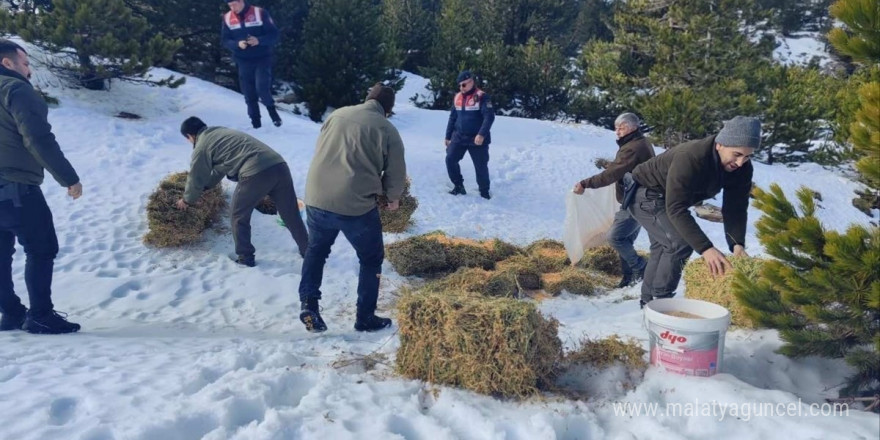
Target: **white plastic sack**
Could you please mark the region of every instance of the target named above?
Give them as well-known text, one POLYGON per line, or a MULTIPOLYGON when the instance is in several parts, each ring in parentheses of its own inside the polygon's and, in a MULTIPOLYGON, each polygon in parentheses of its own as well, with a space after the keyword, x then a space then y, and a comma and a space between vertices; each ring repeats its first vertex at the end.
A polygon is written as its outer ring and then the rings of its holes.
POLYGON ((616 199, 615 190, 615 184, 597 189, 587 189, 582 196, 569 191, 566 196, 566 214, 563 241, 569 258, 572 264, 577 263, 583 256, 585 250, 607 243, 607 234, 614 220, 614 216, 620 206, 616 199))

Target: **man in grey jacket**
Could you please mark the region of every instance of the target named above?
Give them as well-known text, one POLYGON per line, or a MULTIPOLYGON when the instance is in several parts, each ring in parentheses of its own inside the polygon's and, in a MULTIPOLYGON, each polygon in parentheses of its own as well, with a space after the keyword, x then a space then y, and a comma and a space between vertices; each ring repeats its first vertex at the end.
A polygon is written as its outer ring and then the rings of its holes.
POLYGON ((190 170, 187 180, 184 195, 177 203, 178 209, 186 209, 188 205, 195 204, 204 191, 217 185, 225 177, 238 182, 232 199, 232 229, 237 263, 250 267, 255 266, 255 249, 251 242, 251 217, 254 209, 267 194, 276 205, 279 215, 290 232, 299 249, 299 254, 304 257, 308 242, 308 234, 299 212, 297 197, 288 165, 280 155, 268 146, 250 135, 224 127, 209 127, 197 117, 190 117, 181 124, 181 134, 194 145, 190 170))
POLYGON ((80 325, 66 320, 65 315, 55 312, 51 297, 51 286, 54 262, 59 247, 52 216, 40 187, 44 179, 44 169, 49 171, 57 182, 68 189, 68 195, 77 200, 82 194, 82 186, 76 172, 62 152, 47 120, 48 107, 29 82, 31 72, 27 53, 16 43, 6 40, 0 40, 0 118, 0 314, 0 330, 23 329, 31 333, 56 334, 80 331, 80 325), (12 258, 16 237, 26 253, 25 278, 30 301, 30 310, 26 309, 14 292, 12 276, 12 258))
POLYGON ((307 218, 310 236, 308 248, 303 265, 299 292, 302 305, 300 318, 309 332, 324 332, 327 328, 319 312, 319 304, 324 265, 337 236, 341 231, 355 249, 360 263, 356 320, 354 326, 357 331, 375 331, 391 326, 391 319, 375 316, 384 250, 381 223, 377 205, 377 196, 384 194, 389 201, 386 209, 397 210, 405 185, 406 167, 402 140, 397 130, 387 119, 394 105, 394 90, 378 82, 371 89, 364 104, 340 108, 332 113, 322 127, 308 175, 306 200, 307 218))

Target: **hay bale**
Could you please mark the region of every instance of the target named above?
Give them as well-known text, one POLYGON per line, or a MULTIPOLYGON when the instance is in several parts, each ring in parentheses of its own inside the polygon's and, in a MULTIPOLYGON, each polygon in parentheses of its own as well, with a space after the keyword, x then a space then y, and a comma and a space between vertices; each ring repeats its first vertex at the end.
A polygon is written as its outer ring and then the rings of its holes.
POLYGON ((275 215, 278 213, 277 208, 273 200, 267 194, 258 204, 255 208, 255 210, 263 214, 268 215, 275 215))
POLYGON ((205 191, 197 203, 184 210, 178 210, 175 206, 176 202, 183 196, 188 172, 183 172, 170 175, 160 182, 158 189, 150 196, 147 205, 147 213, 149 229, 143 240, 146 244, 158 247, 176 247, 196 242, 201 238, 202 232, 208 228, 220 218, 221 212, 227 204, 220 185, 205 191))
POLYGON ((613 276, 622 276, 622 272, 621 261, 617 252, 611 247, 606 245, 586 250, 582 259, 577 264, 578 267, 595 270, 613 276))
POLYGON ((532 259, 524 255, 516 255, 501 261, 496 264, 496 272, 508 274, 513 277, 518 285, 522 288, 528 290, 535 290, 541 288, 541 273, 536 262, 532 259))
MULTIPOLYGON (((757 328, 756 324, 747 316, 744 306, 739 302, 733 293, 731 287, 735 272, 727 272, 723 277, 713 278, 703 258, 698 258, 688 262, 684 269, 683 276, 685 284, 685 294, 687 298, 707 301, 723 306, 730 311, 732 325, 749 328, 757 328)), ((741 272, 750 279, 755 280, 759 278, 763 259, 748 257, 732 257, 728 257, 736 272, 741 272)))
MULTIPOLYGON (((404 191, 399 201, 399 208, 393 212, 386 209, 380 209, 380 215, 383 232, 396 233, 400 233, 406 231, 412 224, 412 216, 418 205, 418 201, 410 192, 410 180, 408 177, 406 180, 404 191)), ((377 202, 380 207, 384 207, 388 202, 386 195, 379 195, 377 202)))
POLYGON ((399 274, 405 276, 427 276, 442 272, 449 271, 450 266, 447 260, 446 253, 444 246, 435 240, 430 240, 423 236, 416 236, 386 246, 386 257, 399 274))
POLYGON ((571 264, 563 243, 555 240, 543 239, 535 242, 526 247, 526 252, 534 261, 539 271, 543 273, 558 272, 571 264))
POLYGON ((597 287, 598 283, 595 276, 583 269, 570 267, 567 267, 559 272, 542 274, 541 277, 544 290, 549 294, 556 295, 564 290, 570 293, 580 295, 591 295, 597 292, 597 287))
POLYGON ((517 247, 496 239, 488 240, 476 240, 450 237, 440 230, 430 233, 409 238, 390 245, 386 247, 386 254, 393 267, 402 275, 431 276, 440 273, 451 273, 462 267, 477 267, 489 270, 494 269, 495 263, 519 252, 517 247))
POLYGON ((453 273, 428 283, 422 287, 422 291, 433 292, 444 292, 471 293, 489 297, 508 297, 512 298, 518 296, 518 289, 514 275, 510 272, 489 271, 479 268, 469 268, 463 267, 453 273))
POLYGON ((396 358, 396 371, 407 377, 435 383, 461 387, 480 393, 508 397, 521 397, 535 394, 541 388, 550 386, 556 373, 556 367, 562 356, 561 343, 557 335, 558 322, 554 319, 545 319, 532 303, 503 298, 491 299, 450 292, 404 292, 397 306, 400 342, 396 358))

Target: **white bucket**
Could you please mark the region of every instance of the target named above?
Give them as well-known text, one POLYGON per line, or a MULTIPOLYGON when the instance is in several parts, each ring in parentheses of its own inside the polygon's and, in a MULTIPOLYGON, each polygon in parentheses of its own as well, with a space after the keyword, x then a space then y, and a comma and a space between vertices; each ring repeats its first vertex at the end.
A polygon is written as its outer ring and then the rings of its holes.
POLYGON ((730 315, 727 309, 719 305, 701 300, 668 298, 653 300, 645 306, 644 321, 649 334, 651 364, 677 374, 699 376, 711 376, 721 371, 725 337, 730 321, 730 315), (670 312, 687 313, 698 317, 682 317, 669 315, 670 312))

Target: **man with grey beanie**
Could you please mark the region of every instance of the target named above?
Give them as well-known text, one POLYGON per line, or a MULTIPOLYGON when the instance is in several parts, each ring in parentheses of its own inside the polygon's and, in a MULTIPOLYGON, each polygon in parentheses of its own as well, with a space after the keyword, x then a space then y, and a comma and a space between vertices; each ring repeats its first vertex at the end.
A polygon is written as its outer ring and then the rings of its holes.
POLYGON ((683 267, 694 250, 702 255, 713 276, 722 275, 733 266, 702 231, 688 209, 699 202, 713 197, 723 190, 722 211, 726 239, 729 249, 735 255, 745 255, 745 236, 749 195, 752 183, 753 167, 749 161, 753 153, 760 147, 761 123, 757 118, 737 116, 725 123, 719 134, 679 145, 637 166, 631 173, 636 187, 633 201, 628 208, 634 217, 648 232, 651 245, 651 253, 644 274, 640 303, 642 307, 653 299, 672 297, 679 282, 683 267))

